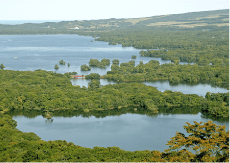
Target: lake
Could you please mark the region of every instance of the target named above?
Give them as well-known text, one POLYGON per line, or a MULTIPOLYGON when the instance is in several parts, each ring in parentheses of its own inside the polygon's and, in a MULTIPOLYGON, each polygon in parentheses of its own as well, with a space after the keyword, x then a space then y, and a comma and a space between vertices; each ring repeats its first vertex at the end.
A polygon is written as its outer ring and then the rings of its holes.
MULTIPOLYGON (((191 114, 159 114, 154 116, 150 116, 138 114, 127 113, 119 116, 107 116, 103 118, 97 118, 93 116, 87 117, 78 116, 68 117, 53 117, 53 122, 47 120, 40 115, 34 118, 28 118, 24 116, 13 116, 13 119, 17 121, 18 129, 24 132, 35 132, 41 139, 46 141, 51 140, 65 140, 68 142, 72 142, 76 145, 91 148, 95 146, 108 147, 117 146, 122 149, 131 151, 140 150, 157 150, 162 151, 169 148, 165 144, 169 141, 171 137, 175 137, 176 131, 187 133, 183 128, 186 122, 193 124, 193 121, 201 122, 206 122, 210 119, 201 118, 201 112, 195 115, 191 114)), ((218 125, 225 125, 229 129, 229 122, 224 122, 212 121, 218 125)))
POLYGON ((91 58, 100 60, 105 58, 111 60, 115 59, 119 59, 121 63, 130 61, 132 55, 136 55, 138 59, 135 59, 137 65, 141 60, 143 63, 147 63, 151 60, 155 59, 159 60, 161 64, 168 63, 171 61, 167 60, 162 60, 159 58, 143 57, 139 56, 139 50, 132 47, 121 47, 121 45, 110 45, 106 42, 95 41, 90 42, 95 39, 90 36, 68 35, 0 35, 0 62, 3 63, 6 68, 4 69, 25 71, 29 70, 33 71, 34 70, 41 69, 49 71, 55 71, 54 66, 59 63, 60 60, 64 60, 66 63, 70 63, 71 66, 69 68, 67 65, 59 66, 60 68, 55 72, 60 73, 70 72, 74 71, 81 75, 87 75, 91 73, 98 73, 103 76, 106 72, 111 70, 110 66, 104 69, 98 68, 94 68, 90 71, 80 71, 80 66, 84 64, 88 64, 91 58))
MULTIPOLYGON (((180 114, 159 114, 155 116, 151 116, 127 113, 119 116, 107 116, 104 118, 96 118, 93 116, 86 118, 79 116, 74 116, 70 118, 66 117, 53 117, 54 121, 48 121, 41 116, 33 118, 28 118, 24 116, 12 116, 18 123, 18 129, 25 132, 34 132, 44 140, 55 140, 59 139, 68 141, 84 147, 90 147, 99 146, 104 147, 113 146, 117 146, 122 149, 131 151, 138 150, 158 150, 162 151, 168 147, 164 145, 175 135, 176 131, 184 132, 183 128, 184 122, 201 121, 205 122, 209 119, 202 118, 200 113, 196 115, 180 114)), ((3 63, 7 70, 32 71, 39 69, 50 71, 55 71, 53 66, 63 59, 66 63, 70 63, 70 68, 66 65, 60 65, 56 73, 76 72, 80 75, 87 75, 91 73, 97 73, 103 75, 110 70, 110 66, 104 69, 98 68, 93 68, 89 72, 80 71, 80 66, 88 63, 91 58, 100 60, 105 58, 110 60, 119 59, 120 63, 130 61, 132 55, 136 55, 138 59, 135 59, 136 65, 141 61, 145 64, 154 59, 157 60, 162 64, 171 62, 168 60, 161 60, 160 58, 144 57, 139 56, 139 50, 132 47, 121 47, 121 45, 110 45, 106 42, 92 41, 95 39, 89 36, 67 35, 0 35, 0 63, 3 63)), ((157 81, 155 82, 143 82, 144 84, 156 87, 161 91, 169 90, 178 91, 185 93, 197 94, 203 96, 208 92, 220 92, 224 93, 229 91, 225 89, 213 87, 207 84, 190 85, 184 84, 180 84, 176 86, 171 86, 168 81, 157 81)), ((89 81, 79 79, 70 81, 75 85, 87 86, 89 81)), ((116 83, 106 80, 101 80, 101 85, 114 84, 116 83)), ((214 123, 228 126, 228 122, 216 122, 214 123)))
MULTIPOLYGON (((24 71, 30 70, 33 71, 39 69, 50 71, 55 71, 58 73, 72 72, 73 71, 78 72, 79 75, 87 75, 91 73, 97 73, 101 75, 105 74, 111 70, 109 66, 105 68, 98 68, 94 67, 89 71, 80 71, 80 66, 84 64, 88 64, 91 58, 100 60, 103 59, 110 59, 112 63, 112 59, 119 59, 121 63, 130 61, 132 55, 136 55, 137 57, 135 60, 135 65, 139 65, 139 61, 143 61, 144 64, 149 62, 151 60, 158 60, 160 64, 171 63, 171 60, 162 60, 161 58, 149 57, 142 57, 138 55, 141 50, 130 47, 123 47, 120 45, 110 45, 106 42, 98 41, 92 41, 95 39, 90 36, 69 35, 63 34, 56 35, 0 35, 0 62, 3 63, 6 68, 4 69, 24 71), (70 68, 66 65, 60 66, 60 69, 56 70, 54 68, 55 64, 58 64, 60 60, 64 60, 66 63, 70 63, 70 68)), ((187 64, 186 62, 182 62, 179 64, 187 64)))

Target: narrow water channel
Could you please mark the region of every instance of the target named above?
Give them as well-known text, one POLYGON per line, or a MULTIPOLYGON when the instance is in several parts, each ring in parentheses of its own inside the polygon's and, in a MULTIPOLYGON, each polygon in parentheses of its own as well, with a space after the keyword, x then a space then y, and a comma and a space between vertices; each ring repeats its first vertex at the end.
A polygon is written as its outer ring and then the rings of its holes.
MULTIPOLYGON (((185 84, 171 85, 170 86, 169 81, 153 81, 151 82, 140 82, 148 86, 156 87, 159 91, 163 92, 167 90, 178 91, 183 93, 184 94, 197 94, 197 95, 205 97, 205 96, 207 92, 218 93, 226 93, 230 91, 224 88, 214 87, 209 84, 201 84, 193 85, 185 84)), ((71 79, 72 85, 77 86, 84 87, 82 86, 88 87, 88 83, 92 80, 78 79, 71 79)), ((116 82, 110 81, 106 79, 100 79, 100 85, 102 86, 112 84, 117 84, 116 82)))

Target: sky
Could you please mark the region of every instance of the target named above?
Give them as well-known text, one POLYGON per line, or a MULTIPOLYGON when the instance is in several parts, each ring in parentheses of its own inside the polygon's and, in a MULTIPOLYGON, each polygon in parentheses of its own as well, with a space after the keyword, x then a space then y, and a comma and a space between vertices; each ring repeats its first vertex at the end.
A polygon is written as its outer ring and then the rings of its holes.
POLYGON ((204 11, 224 9, 229 9, 229 0, 0 0, 0 20, 84 20, 118 18, 135 18, 155 16, 160 15, 175 14, 191 12, 204 11))

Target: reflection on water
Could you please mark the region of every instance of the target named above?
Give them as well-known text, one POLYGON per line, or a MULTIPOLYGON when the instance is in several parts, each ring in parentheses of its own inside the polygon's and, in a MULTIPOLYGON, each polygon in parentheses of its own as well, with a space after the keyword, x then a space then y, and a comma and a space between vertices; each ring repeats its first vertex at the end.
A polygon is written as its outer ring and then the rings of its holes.
POLYGON ((53 119, 47 119, 44 121, 48 124, 53 122, 53 119))

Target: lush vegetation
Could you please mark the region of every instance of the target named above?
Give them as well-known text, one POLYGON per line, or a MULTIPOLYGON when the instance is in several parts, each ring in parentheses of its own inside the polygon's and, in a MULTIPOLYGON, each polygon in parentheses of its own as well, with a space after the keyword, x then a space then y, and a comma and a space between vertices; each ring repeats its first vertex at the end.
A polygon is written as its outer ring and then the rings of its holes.
POLYGON ((87 64, 81 65, 81 69, 80 67, 81 71, 90 71, 92 69, 87 65, 85 65, 87 64))
POLYGON ((98 88, 100 85, 100 80, 91 80, 88 84, 88 88, 95 89, 93 88, 98 88))
POLYGON ((100 83, 98 80, 99 75, 93 73, 87 76, 88 79, 97 79, 90 82, 90 89, 72 86, 70 80, 70 73, 60 74, 53 72, 49 72, 42 70, 38 70, 33 72, 29 71, 21 71, 1 70, 0 73, 0 110, 4 111, 11 110, 49 110, 49 111, 62 109, 63 110, 77 110, 82 111, 105 110, 130 106, 139 106, 154 113, 159 112, 159 107, 166 106, 193 106, 202 107, 206 114, 210 114, 214 117, 228 117, 229 111, 228 107, 229 103, 228 97, 228 93, 224 93, 212 94, 208 93, 205 98, 199 96, 194 94, 183 94, 179 92, 166 91, 162 93, 153 87, 137 83, 123 83, 105 86, 98 88, 100 83))
POLYGON ((132 59, 136 59, 138 57, 136 55, 132 55, 131 57, 132 59))
POLYGON ((59 65, 65 65, 67 63, 62 60, 60 60, 59 63, 59 65))
POLYGON ((4 69, 5 67, 1 62, 0 69, 4 69))
POLYGON ((60 67, 56 64, 54 67, 55 70, 58 70, 59 68, 60 67))
POLYGON ((204 125, 195 122, 195 125, 189 125, 184 127, 188 133, 193 133, 186 137, 181 133, 177 133, 175 137, 167 143, 170 145, 170 149, 164 152, 154 151, 136 151, 132 152, 123 150, 117 147, 110 147, 106 148, 102 147, 86 148, 75 145, 73 143, 59 140, 51 141, 43 141, 35 133, 24 133, 16 129, 17 122, 7 115, 0 114, 0 161, 3 162, 51 162, 98 162, 125 162, 129 161, 140 162, 165 162, 169 161, 192 162, 229 162, 229 133, 225 131, 224 127, 215 125, 211 122, 204 123, 204 125), (186 150, 181 150, 177 152, 171 150, 182 147, 185 146, 186 150), (191 146, 197 153, 192 153, 186 149, 191 146))
POLYGON ((90 74, 85 76, 85 79, 95 79, 99 80, 100 79, 100 75, 96 73, 90 73, 90 74))
POLYGON ((118 59, 114 59, 112 62, 112 64, 120 65, 119 64, 119 60, 118 59))
POLYGON ((95 67, 104 68, 109 65, 110 65, 110 60, 108 59, 102 59, 101 62, 99 60, 95 59, 90 59, 89 64, 91 67, 95 67))
POLYGON ((225 65, 215 65, 199 66, 196 64, 190 65, 189 63, 188 65, 170 64, 172 63, 160 65, 159 62, 160 61, 152 60, 147 63, 148 64, 143 64, 143 62, 139 62, 141 63, 135 67, 135 61, 130 61, 127 63, 121 63, 120 66, 116 65, 111 65, 111 71, 108 71, 104 78, 111 80, 118 81, 142 81, 151 80, 149 81, 156 80, 169 80, 171 84, 186 83, 195 83, 204 82, 214 84, 212 85, 228 88, 229 78, 229 67, 225 65))

